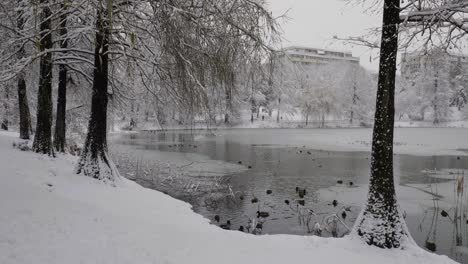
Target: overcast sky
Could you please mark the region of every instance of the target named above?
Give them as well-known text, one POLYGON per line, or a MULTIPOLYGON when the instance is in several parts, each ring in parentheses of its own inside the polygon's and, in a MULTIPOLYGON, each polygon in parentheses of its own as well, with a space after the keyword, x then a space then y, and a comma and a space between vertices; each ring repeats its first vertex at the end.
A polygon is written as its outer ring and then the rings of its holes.
POLYGON ((327 48, 352 51, 353 56, 360 57, 361 65, 373 71, 377 71, 377 60, 375 51, 371 54, 368 48, 346 45, 340 42, 333 40, 333 36, 345 37, 362 35, 367 29, 377 27, 381 22, 381 16, 375 12, 369 12, 365 7, 357 5, 350 5, 342 0, 267 0, 274 15, 278 16, 287 12, 288 20, 283 22, 282 27, 284 34, 283 46, 297 45, 308 46, 319 48, 327 48), (373 57, 372 63, 369 57, 373 57))

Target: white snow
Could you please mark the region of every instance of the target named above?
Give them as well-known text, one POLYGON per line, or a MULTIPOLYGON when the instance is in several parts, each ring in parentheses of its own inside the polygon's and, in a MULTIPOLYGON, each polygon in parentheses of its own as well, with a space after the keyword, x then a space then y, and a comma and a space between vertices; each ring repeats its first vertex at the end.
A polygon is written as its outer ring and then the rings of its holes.
POLYGON ((189 205, 156 191, 147 189, 125 179, 116 188, 73 173, 75 157, 61 156, 55 159, 29 152, 23 152, 12 148, 12 142, 19 141, 12 134, 0 133, 0 264, 27 263, 46 264, 63 263, 227 263, 358 263, 362 264, 409 263, 455 263, 447 257, 429 253, 411 244, 404 249, 384 250, 362 244, 357 238, 348 237, 340 239, 284 235, 254 236, 235 231, 226 231, 209 224, 208 220, 194 213, 189 205))

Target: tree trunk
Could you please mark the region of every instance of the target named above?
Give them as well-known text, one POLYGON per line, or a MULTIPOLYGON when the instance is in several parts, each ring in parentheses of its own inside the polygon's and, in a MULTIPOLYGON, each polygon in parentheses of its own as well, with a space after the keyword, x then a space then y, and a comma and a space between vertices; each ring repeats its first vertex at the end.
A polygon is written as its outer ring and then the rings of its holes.
POLYGON ((280 112, 281 98, 278 98, 278 106, 277 119, 277 123, 279 123, 280 119, 280 112))
MULTIPOLYGON (((66 136, 66 103, 67 81, 67 70, 66 65, 60 63, 59 68, 59 80, 58 87, 57 108, 56 121, 54 139, 54 146, 58 152, 65 152, 66 136)), ((60 34, 61 40, 60 47, 65 50, 68 46, 67 33, 67 17, 66 13, 65 13, 60 16, 60 34)), ((61 7, 64 12, 66 11, 66 5, 62 4, 61 7)))
MULTIPOLYGON (((26 140, 30 139, 30 131, 32 131, 30 112, 28 104, 26 86, 26 82, 24 76, 24 72, 19 72, 17 79, 18 106, 19 110, 19 122, 20 138, 26 140)), ((23 11, 18 11, 17 16, 17 27, 19 32, 23 31, 24 25, 23 11)), ((21 46, 18 51, 17 55, 17 59, 20 60, 25 57, 25 51, 23 46, 21 46)))
POLYGON ((256 104, 254 99, 252 99, 251 102, 251 120, 250 120, 252 124, 254 121, 254 114, 256 110, 256 104))
POLYGON ((26 82, 24 78, 24 73, 19 73, 17 83, 18 96, 19 112, 19 119, 20 138, 26 140, 30 139, 30 131, 32 132, 31 118, 28 104, 26 86, 26 82))
POLYGON ((107 112, 108 96, 107 92, 108 82, 108 68, 109 58, 108 54, 110 34, 110 21, 108 15, 111 11, 101 6, 97 11, 96 31, 94 65, 95 63, 92 91, 91 115, 88 126, 88 132, 82 153, 79 161, 77 165, 76 173, 81 174, 101 180, 114 182, 119 176, 118 171, 108 156, 107 151, 107 112))
POLYGON ((357 95, 357 91, 356 74, 356 70, 354 70, 353 75, 353 92, 352 101, 352 105, 350 113, 350 125, 352 125, 354 120, 354 110, 356 109, 357 99, 358 99, 357 95))
POLYGON ((393 141, 394 119, 394 101, 396 61, 398 46, 399 0, 385 0, 384 7, 382 36, 380 54, 379 74, 375 118, 375 122, 373 131, 371 161, 371 170, 370 183, 367 203, 357 221, 354 230, 365 242, 371 245, 383 248, 398 248, 406 241, 410 241, 408 230, 400 212, 396 198, 393 173, 393 141))
POLYGON ((322 111, 321 116, 321 128, 324 128, 325 126, 325 113, 326 112, 322 111))
POLYGON ((4 110, 4 114, 2 122, 0 126, 2 130, 4 130, 8 131, 9 121, 8 117, 9 115, 9 91, 10 89, 8 84, 6 84, 5 87, 5 91, 4 106, 3 104, 4 110))
POLYGON ((228 124, 230 122, 229 119, 229 114, 231 113, 232 107, 232 91, 230 85, 226 85, 225 83, 225 89, 226 107, 226 111, 224 117, 224 123, 228 124))
POLYGON ((433 123, 434 125, 438 125, 440 120, 439 119, 438 102, 438 73, 437 68, 435 73, 434 80, 434 96, 432 104, 433 104, 433 108, 434 116, 433 123))
MULTIPOLYGON (((45 154, 54 155, 54 151, 52 145, 52 107, 53 109, 52 100, 52 57, 50 52, 47 52, 40 57, 40 74, 39 79, 38 100, 37 117, 36 134, 34 138, 33 149, 36 152, 45 154)), ((39 4, 43 5, 40 17, 40 38, 41 36, 40 45, 40 52, 44 52, 52 48, 51 17, 50 1, 46 0, 41 0, 39 4)))

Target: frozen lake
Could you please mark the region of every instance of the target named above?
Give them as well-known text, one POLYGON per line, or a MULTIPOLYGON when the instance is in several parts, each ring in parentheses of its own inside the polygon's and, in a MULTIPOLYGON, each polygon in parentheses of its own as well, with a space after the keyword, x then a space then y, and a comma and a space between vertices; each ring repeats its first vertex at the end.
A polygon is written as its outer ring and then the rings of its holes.
MULTIPOLYGON (((111 150, 122 174, 147 187, 163 191, 173 196, 191 203, 196 211, 218 225, 231 221, 231 229, 236 230, 241 226, 247 228, 249 219, 263 222, 261 234, 287 234, 312 235, 311 230, 314 224, 326 222, 335 213, 342 222, 338 223, 338 236, 344 235, 353 224, 365 196, 369 177, 371 129, 233 129, 213 131, 215 135, 202 131, 187 131, 145 132, 113 136, 111 150), (308 190, 302 199, 296 191, 296 187, 308 190), (257 218, 257 211, 268 212, 269 216, 257 218), (215 221, 215 216, 220 216, 220 224, 215 221)), ((468 129, 424 128, 399 129, 395 132, 395 162, 394 167, 400 204, 406 215, 406 221, 415 240, 423 247, 448 255, 457 260, 468 263, 468 225, 466 211, 468 196, 463 193, 459 196, 455 195, 455 177, 466 175, 464 170, 468 169, 468 129), (448 213, 446 217, 442 216, 442 210, 448 213)), ((322 236, 332 236, 331 232, 323 231, 322 236)))

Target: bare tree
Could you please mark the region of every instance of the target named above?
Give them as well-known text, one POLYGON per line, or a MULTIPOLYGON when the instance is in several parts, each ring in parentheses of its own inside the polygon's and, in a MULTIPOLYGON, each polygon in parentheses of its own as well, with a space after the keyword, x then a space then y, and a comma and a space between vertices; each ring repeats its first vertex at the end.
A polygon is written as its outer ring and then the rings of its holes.
MULTIPOLYGON (((55 149, 59 152, 65 152, 66 134, 66 107, 67 81, 67 66, 63 64, 59 64, 59 69, 58 92, 57 101, 56 118, 54 138, 54 145, 55 149)), ((62 2, 61 7, 61 12, 59 24, 60 38, 60 49, 64 50, 64 54, 66 55, 66 51, 68 47, 67 15, 67 4, 62 2)))
POLYGON ((45 154, 54 155, 54 150, 52 144, 52 62, 52 54, 47 50, 52 49, 52 35, 51 31, 52 23, 51 19, 52 13, 50 5, 52 1, 46 0, 40 0, 40 6, 41 10, 40 17, 40 31, 39 52, 42 54, 40 58, 40 72, 38 96, 37 120, 36 131, 33 144, 33 150, 36 152, 45 154))
POLYGON ((96 14, 96 33, 94 63, 94 75, 92 89, 91 115, 88 126, 88 132, 81 156, 75 172, 101 180, 112 181, 119 177, 118 172, 108 156, 107 149, 107 115, 109 70, 109 46, 111 30, 111 18, 113 5, 113 1, 107 1, 107 4, 102 1, 98 2, 96 14))
MULTIPOLYGON (((401 28, 405 37, 400 44, 407 49, 415 40, 418 34, 427 33, 421 45, 426 51, 430 44, 435 44, 435 39, 438 39, 437 46, 441 45, 448 48, 460 39, 460 35, 452 34, 457 30, 461 31, 461 35, 465 35, 464 21, 457 18, 457 14, 464 11, 468 3, 464 1, 409 1, 405 6, 400 7, 400 0, 384 0, 382 31, 380 44, 371 44, 375 47, 380 47, 379 75, 376 108, 372 144, 372 151, 370 184, 367 202, 362 213, 356 222, 354 230, 360 236, 370 245, 386 248, 393 248, 400 247, 406 241, 411 240, 405 223, 398 206, 395 192, 393 172, 393 139, 395 107, 394 97, 395 93, 395 81, 397 52, 399 48, 399 36, 401 28)), ((372 42, 358 38, 352 38, 348 40, 369 46, 372 42)))

